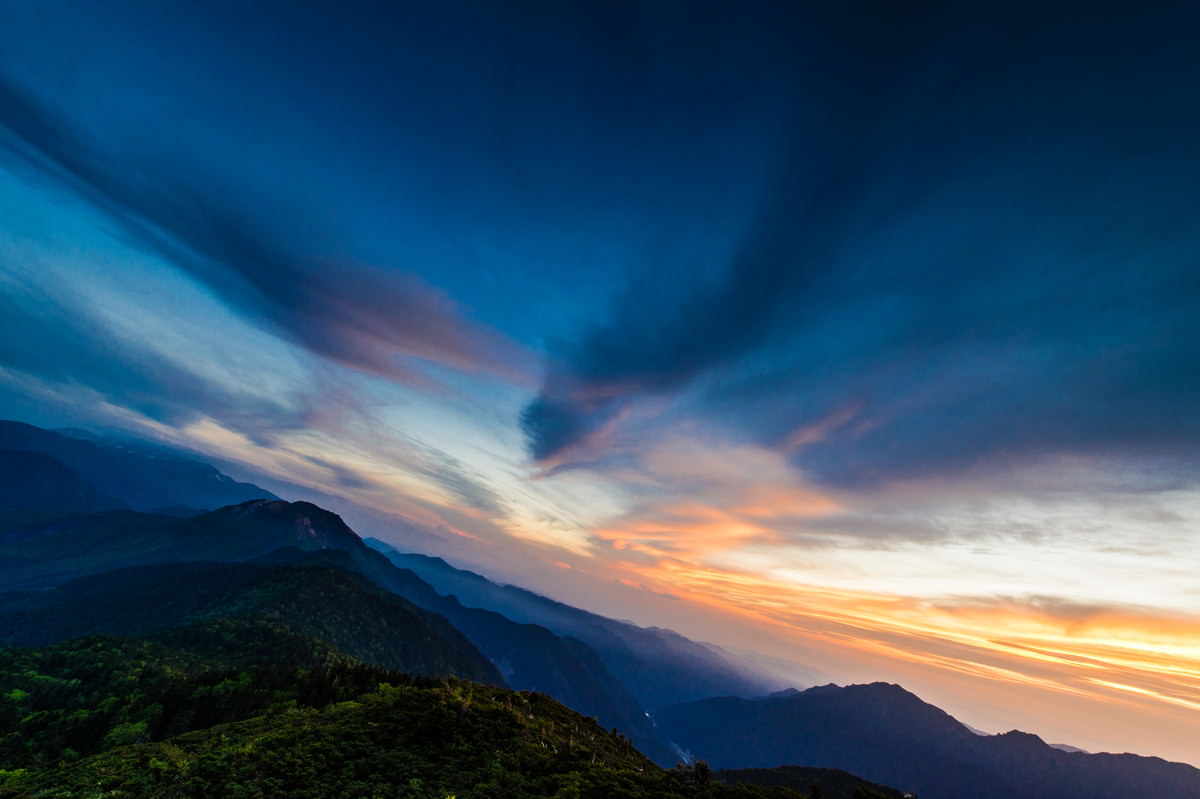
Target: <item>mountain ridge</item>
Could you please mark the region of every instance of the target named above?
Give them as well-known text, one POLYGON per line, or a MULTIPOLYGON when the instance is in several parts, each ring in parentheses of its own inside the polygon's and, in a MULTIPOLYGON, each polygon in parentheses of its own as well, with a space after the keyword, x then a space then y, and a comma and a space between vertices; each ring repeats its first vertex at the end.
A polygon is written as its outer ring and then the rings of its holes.
POLYGON ((34 537, 34 545, 14 543, 14 534, 35 535, 29 526, 0 533, 0 574, 20 586, 22 572, 36 575, 24 581, 28 588, 45 588, 67 579, 129 566, 150 566, 156 563, 251 560, 291 545, 301 554, 331 549, 348 553, 342 568, 351 568, 380 587, 421 608, 444 617, 493 663, 506 668, 505 681, 516 688, 543 691, 628 734, 658 762, 675 762, 671 750, 662 744, 640 704, 585 643, 561 637, 541 626, 514 622, 493 611, 463 607, 455 598, 442 596, 413 572, 396 567, 381 554, 365 546, 339 516, 310 503, 255 499, 187 519, 120 512, 44 520, 40 524, 55 527, 79 525, 80 530, 58 530, 57 539, 34 537), (63 550, 88 552, 102 550, 97 556, 73 561, 83 574, 55 571, 63 550), (123 538, 122 531, 132 531, 132 539, 123 538), (103 563, 95 560, 105 554, 109 556, 103 563))
POLYGON ((501 676, 461 633, 440 616, 421 609, 345 570, 331 566, 198 562, 131 567, 82 577, 51 590, 0 594, 0 644, 8 646, 41 646, 93 635, 151 636, 170 629, 203 624, 217 619, 262 623, 326 641, 339 650, 370 664, 432 676, 448 674, 502 685, 501 676))
POLYGON ((764 768, 792 763, 843 769, 865 778, 919 793, 923 799, 1012 799, 1052 799, 1063 796, 1085 796, 1091 799, 1113 799, 1142 794, 1147 785, 1154 785, 1156 799, 1193 799, 1200 794, 1200 769, 1158 758, 1126 754, 1067 752, 1053 747, 1032 733, 1017 731, 982 737, 943 711, 896 684, 879 682, 852 686, 825 685, 794 693, 750 700, 725 697, 666 707, 656 717, 663 734, 678 746, 722 769, 764 768))
MULTIPOLYGON (((208 510, 256 498, 279 499, 274 494, 252 484, 235 481, 206 462, 161 448, 131 446, 102 436, 74 437, 12 420, 0 420, 0 450, 36 452, 53 458, 91 484, 103 495, 119 501, 116 506, 151 512, 167 508, 208 510)), ((70 431, 82 436, 84 431, 70 431)))
POLYGON ((367 545, 383 553, 394 565, 411 570, 442 593, 454 596, 465 605, 493 609, 516 621, 539 624, 558 634, 577 638, 590 646, 614 674, 631 689, 645 708, 652 712, 665 705, 723 694, 750 696, 776 691, 787 683, 740 664, 717 645, 694 641, 670 629, 642 626, 626 621, 613 619, 554 600, 521 587, 500 584, 474 572, 452 566, 441 558, 399 551, 379 539, 363 539, 367 545))

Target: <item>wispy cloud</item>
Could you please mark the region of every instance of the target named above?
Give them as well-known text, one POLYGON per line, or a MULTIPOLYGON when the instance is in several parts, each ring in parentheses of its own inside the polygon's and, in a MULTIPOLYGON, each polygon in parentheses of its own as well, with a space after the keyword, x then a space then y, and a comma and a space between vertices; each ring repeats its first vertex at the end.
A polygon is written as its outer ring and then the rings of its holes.
POLYGON ((270 325, 314 353, 349 367, 401 381, 430 385, 434 382, 420 368, 420 360, 517 381, 530 381, 531 356, 501 334, 467 318, 450 297, 411 273, 376 267, 339 254, 346 242, 315 243, 319 217, 290 207, 268 208, 252 205, 232 175, 223 175, 204 164, 178 159, 170 163, 106 153, 40 101, 0 75, 0 144, 11 158, 90 203, 139 246, 150 249, 199 280, 248 317, 270 325))
MULTIPOLYGON (((990 712, 996 723, 1017 726, 1025 715, 1038 716, 1046 701, 1082 714, 1094 712, 1133 720, 1150 711, 1172 732, 1157 736, 1161 750, 1180 758, 1191 757, 1171 739, 1184 730, 1197 731, 1194 711, 1200 698, 1200 629, 1194 617, 1135 606, 1080 605, 1061 598, 1021 597, 927 600, 862 590, 835 589, 776 580, 752 573, 691 567, 678 560, 639 567, 639 578, 653 586, 667 585, 688 601, 739 609, 751 623, 763 625, 804 653, 809 663, 825 668, 832 661, 844 679, 872 679, 881 673, 905 673, 906 684, 945 694, 942 704, 965 719, 983 712, 978 696, 992 692, 1008 697, 1008 712, 990 712), (975 703, 962 699, 973 694, 975 703)), ((1122 738, 1108 725, 1094 729, 1091 740, 1077 729, 1072 738, 1081 745, 1116 749, 1122 738)), ((1042 717, 1037 729, 1057 732, 1057 724, 1042 717)))
POLYGON ((200 414, 219 416, 232 426, 263 431, 293 428, 303 425, 313 398, 298 390, 280 394, 258 386, 236 384, 216 379, 199 364, 188 362, 186 353, 171 354, 149 345, 142 337, 121 334, 84 298, 69 290, 52 294, 39 286, 11 278, 0 295, 0 313, 7 322, 0 328, 0 363, 29 388, 38 383, 64 392, 63 404, 73 404, 66 395, 83 391, 93 399, 79 402, 85 408, 98 398, 160 423, 185 424, 200 414))

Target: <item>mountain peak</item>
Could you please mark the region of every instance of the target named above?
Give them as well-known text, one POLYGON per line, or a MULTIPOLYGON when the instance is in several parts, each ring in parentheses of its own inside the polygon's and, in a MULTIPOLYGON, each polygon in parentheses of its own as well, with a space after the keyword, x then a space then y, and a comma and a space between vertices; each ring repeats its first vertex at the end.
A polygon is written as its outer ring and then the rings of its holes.
POLYGON ((199 527, 238 528, 252 526, 256 535, 260 537, 267 531, 271 533, 277 546, 293 545, 303 550, 326 549, 356 549, 362 546, 360 539, 338 515, 311 503, 302 501, 292 502, 274 499, 254 499, 235 505, 222 508, 197 518, 196 523, 199 527))
POLYGON ((1014 729, 993 737, 1005 741, 1011 745, 1028 746, 1032 746, 1040 748, 1049 746, 1041 737, 1035 734, 1014 729))
POLYGON ((771 695, 773 697, 780 697, 792 695, 818 695, 832 693, 867 696, 879 698, 888 697, 910 697, 919 701, 918 697, 899 684, 878 681, 869 683, 858 683, 846 685, 831 683, 815 686, 803 691, 781 691, 771 695))

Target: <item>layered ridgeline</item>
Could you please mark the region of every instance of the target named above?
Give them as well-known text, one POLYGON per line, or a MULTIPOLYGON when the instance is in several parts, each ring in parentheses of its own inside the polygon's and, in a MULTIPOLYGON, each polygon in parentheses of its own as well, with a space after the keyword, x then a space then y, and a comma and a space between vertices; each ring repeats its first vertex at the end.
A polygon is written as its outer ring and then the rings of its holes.
MULTIPOLYGON (((93 635, 112 635, 162 638, 170 630, 194 643, 209 641, 218 652, 226 638, 233 658, 246 655, 238 639, 270 629, 277 641, 317 639, 344 654, 379 666, 427 676, 453 675, 499 685, 504 681, 493 665, 455 628, 441 616, 415 606, 344 568, 298 557, 294 565, 243 563, 176 563, 120 569, 74 580, 52 590, 0 594, 0 644, 7 646, 37 646, 93 635)), ((286 663, 293 656, 281 654, 286 663)))
POLYGON ((259 498, 278 499, 272 493, 254 485, 235 481, 211 465, 162 448, 115 439, 92 436, 82 431, 53 432, 16 421, 0 421, 0 452, 11 453, 0 460, 0 510, 49 510, 54 511, 128 509, 178 514, 189 514, 259 498), (64 487, 66 481, 77 483, 73 496, 66 494, 56 504, 51 497, 36 497, 37 492, 64 487), (57 476, 48 481, 38 480, 28 471, 30 467, 45 471, 47 459, 69 477, 57 476), (34 490, 32 495, 18 490, 18 486, 34 490))
MULTIPOLYGON (((743 769, 794 764, 842 768, 865 778, 919 792, 921 799, 1064 799, 1127 799, 1136 795, 1164 799, 1194 799, 1200 796, 1200 769, 1151 757, 1062 751, 1034 735, 1015 731, 999 735, 981 735, 895 684, 875 683, 842 687, 830 685, 757 699, 716 698, 664 708, 658 715, 659 726, 669 738, 718 769, 743 769)), ((774 769, 767 779, 748 771, 737 771, 736 777, 765 784, 788 784, 784 770, 774 769)))
MULTIPOLYGON (((90 601, 102 604, 94 615, 129 615, 107 625, 123 632, 145 630, 141 637, 94 636, 39 648, 0 648, 0 797, 330 797, 360 796, 447 797, 766 797, 800 799, 804 794, 777 788, 724 787, 702 767, 663 770, 624 738, 543 695, 444 678, 421 678, 365 664, 346 650, 400 663, 410 671, 487 669, 456 640, 396 598, 389 600, 318 558, 299 564, 198 564, 134 569, 83 579, 50 592, 47 605, 62 613, 82 612, 90 601), (437 663, 435 653, 467 655, 461 664, 437 663), (161 626, 175 612, 187 622, 177 627, 161 626)), ((830 772, 817 783, 824 797, 855 785, 854 799, 876 799, 880 794, 850 775, 830 772)))
MULTIPOLYGON (((410 571, 397 568, 382 555, 368 548, 336 515, 308 503, 256 500, 190 518, 183 518, 119 511, 30 519, 21 514, 0 524, 0 580, 7 585, 34 590, 0 596, 0 612, 13 607, 13 621, 39 613, 47 620, 37 644, 84 634, 115 631, 99 615, 93 618, 103 626, 92 628, 64 620, 70 616, 48 606, 40 612, 29 603, 51 603, 55 593, 43 590, 77 578, 138 565, 164 571, 165 564, 246 561, 270 555, 279 563, 312 557, 309 553, 331 551, 342 553, 335 566, 417 606, 445 618, 497 667, 510 688, 541 691, 629 735, 659 762, 673 762, 674 754, 659 738, 637 700, 584 643, 559 636, 538 625, 519 624, 491 611, 464 607, 451 597, 444 597, 410 571)), ((64 586, 71 592, 83 590, 89 583, 64 586)))
POLYGON ((664 770, 636 749, 630 739, 542 695, 506 690, 503 675, 460 628, 381 584, 458 613, 464 629, 493 648, 526 647, 510 660, 549 662, 571 689, 624 691, 585 644, 478 609, 465 608, 365 547, 338 518, 306 503, 255 501, 189 519, 124 511, 65 514, 9 512, 0 527, 0 552, 9 579, 26 587, 0 594, 0 685, 0 796, 81 797, 347 796, 466 797, 801 797, 785 788, 729 787, 716 783, 703 766, 664 770))
POLYGON ((79 512, 121 507, 122 501, 104 495, 93 485, 52 457, 37 452, 0 450, 0 513, 23 512, 36 512, 46 508, 54 508, 61 512, 79 512))
POLYGON ((667 629, 640 627, 628 622, 618 621, 564 604, 518 587, 498 584, 475 573, 453 567, 440 558, 400 552, 381 541, 369 538, 364 542, 386 555, 394 565, 413 571, 442 594, 453 595, 465 606, 490 609, 516 621, 541 625, 562 636, 570 636, 588 644, 613 674, 626 684, 645 708, 652 710, 671 704, 724 695, 751 696, 764 695, 785 687, 780 681, 738 662, 715 646, 695 642, 667 629))

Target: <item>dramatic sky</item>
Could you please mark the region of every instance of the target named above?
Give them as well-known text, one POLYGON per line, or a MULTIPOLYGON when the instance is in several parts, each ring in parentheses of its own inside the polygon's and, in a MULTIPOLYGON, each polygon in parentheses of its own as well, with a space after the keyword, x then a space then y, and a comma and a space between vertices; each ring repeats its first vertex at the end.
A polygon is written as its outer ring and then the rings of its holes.
POLYGON ((355 502, 366 530, 592 608, 747 650, 797 680, 897 681, 984 731, 1023 728, 1082 748, 1140 752, 1200 763, 1200 54, 1200 20, 1187 3, 901 3, 629 2, 197 3, 0 1, 0 415, 47 426, 85 426, 199 451, 272 486, 355 502))

